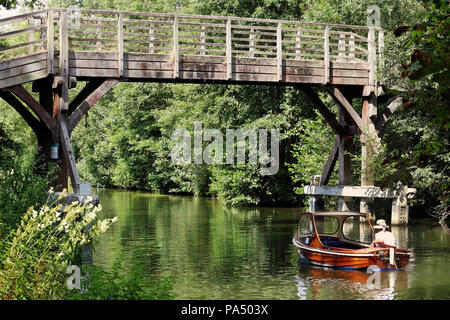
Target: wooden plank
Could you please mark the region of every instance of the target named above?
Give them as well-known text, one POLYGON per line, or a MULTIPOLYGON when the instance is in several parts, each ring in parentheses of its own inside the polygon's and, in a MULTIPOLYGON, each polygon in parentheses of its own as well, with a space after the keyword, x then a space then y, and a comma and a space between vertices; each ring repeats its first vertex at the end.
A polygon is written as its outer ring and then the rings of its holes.
MULTIPOLYGON (((145 62, 131 61, 126 61, 125 64, 125 69, 134 70, 165 70, 169 71, 173 70, 173 69, 172 65, 168 62, 149 62, 143 61, 145 62)), ((184 68, 185 64, 181 63, 180 64, 180 69, 184 68)))
POLYGON ((245 64, 249 65, 270 66, 275 66, 276 68, 276 61, 275 59, 265 58, 255 58, 239 57, 235 57, 234 59, 236 64, 244 65, 245 64))
POLYGON ((354 70, 354 69, 361 70, 359 69, 365 70, 369 70, 369 66, 368 63, 362 62, 331 62, 331 68, 340 69, 345 69, 354 70))
MULTIPOLYGON (((385 188, 387 189, 382 189, 378 187, 370 186, 314 186, 308 185, 304 187, 304 193, 308 195, 315 195, 338 196, 350 197, 373 198, 397 198, 396 191, 385 188)), ((416 192, 416 188, 407 188, 407 198, 413 198, 416 192)))
MULTIPOLYGON (((89 69, 73 68, 75 69, 70 69, 70 76, 81 77, 107 77, 114 78, 118 77, 117 69, 97 69, 91 68, 93 69, 89 69)), ((124 69, 124 73, 125 75, 125 71, 124 69)))
POLYGON ((32 63, 27 64, 0 71, 0 80, 1 80, 18 76, 22 74, 24 74, 46 69, 47 65, 47 61, 45 60, 41 60, 43 61, 39 61, 32 63))
POLYGON ((324 62, 322 61, 314 61, 298 60, 286 59, 285 64, 286 67, 292 67, 311 68, 317 68, 324 69, 324 62))
POLYGON ((153 79, 157 80, 158 79, 173 79, 173 70, 168 71, 148 70, 131 70, 125 69, 124 72, 124 77, 130 78, 153 79))
POLYGON ((314 84, 318 84, 323 83, 323 76, 317 76, 297 75, 285 75, 283 76, 283 80, 284 82, 293 83, 305 83, 305 84, 309 83, 314 84))
POLYGON ((9 90, 13 93, 25 103, 29 108, 33 110, 52 133, 56 133, 56 129, 54 121, 50 114, 35 100, 27 90, 20 85, 16 85, 9 88, 9 90))
MULTIPOLYGON (((210 56, 190 55, 181 55, 180 58, 180 63, 209 63, 222 64, 226 64, 226 57, 222 56, 210 56)), ((239 57, 234 59, 239 60, 239 57)))
POLYGON ((276 75, 277 73, 277 67, 273 66, 262 66, 244 65, 240 65, 236 64, 234 68, 236 73, 252 73, 265 74, 269 74, 276 75))
POLYGON ((331 82, 330 83, 334 85, 353 85, 364 86, 368 84, 368 79, 366 78, 338 78, 334 77, 336 78, 331 78, 331 82))
POLYGON ((180 71, 180 78, 183 79, 204 80, 228 80, 226 72, 206 72, 186 71, 180 71))
POLYGON ((4 88, 24 83, 32 81, 39 79, 44 78, 48 75, 47 70, 48 69, 45 69, 41 70, 25 74, 22 74, 18 76, 2 80, 0 80, 0 88, 4 88))
POLYGON ((276 73, 272 75, 270 74, 265 74, 245 73, 235 73, 234 75, 234 79, 232 80, 241 81, 246 81, 265 82, 278 82, 276 73))
POLYGON ((74 68, 91 69, 89 68, 98 69, 113 69, 118 70, 118 61, 116 60, 90 60, 78 59, 74 60, 72 59, 70 60, 69 61, 69 66, 70 68, 74 68))
MULTIPOLYGON (((181 63, 180 66, 180 70, 185 71, 195 71, 220 72, 224 72, 224 74, 227 70, 227 69, 225 64, 203 64, 185 63, 181 63)), ((161 69, 162 68, 158 69, 161 70, 161 69)), ((235 71, 238 72, 238 70, 235 71)), ((236 68, 238 67, 237 65, 236 68)))
POLYGON ((226 75, 228 80, 232 79, 232 42, 231 37, 232 39, 231 28, 231 20, 227 18, 226 29, 226 60, 227 70, 226 75))
POLYGON ((0 52, 6 52, 11 51, 17 49, 23 48, 31 45, 35 45, 40 44, 44 42, 46 42, 47 39, 46 38, 42 38, 40 39, 26 42, 10 46, 6 47, 0 49, 0 52))
POLYGON ((141 53, 137 53, 125 52, 124 55, 124 59, 127 61, 142 61, 142 62, 146 61, 150 62, 154 62, 161 61, 159 62, 169 61, 170 59, 170 55, 168 54, 155 54, 141 53))
POLYGON ((333 69, 335 68, 331 69, 331 76, 334 77, 348 77, 363 78, 367 78, 368 80, 369 75, 369 71, 367 70, 358 70, 338 69, 333 69))
POLYGON ((47 70, 49 74, 53 74, 54 72, 54 21, 53 10, 49 10, 47 14, 47 70))
MULTIPOLYGON (((69 59, 90 60, 112 60, 116 61, 118 60, 118 56, 117 52, 91 52, 75 51, 71 50, 70 52, 69 50, 69 59)), ((125 54, 125 58, 127 61, 127 54, 125 54)))
POLYGON ((149 32, 149 52, 150 54, 154 54, 154 47, 155 35, 154 24, 152 23, 150 23, 149 32))
POLYGON ((302 75, 321 76, 323 80, 324 70, 325 69, 317 68, 312 68, 292 67, 284 67, 284 73, 287 75, 302 75))
POLYGON ((0 39, 8 38, 13 36, 31 32, 31 31, 35 31, 37 30, 41 31, 41 30, 46 28, 46 26, 40 25, 35 25, 37 26, 33 26, 17 30, 10 31, 8 32, 4 32, 0 34, 0 39))
POLYGON ((123 76, 124 70, 124 49, 123 28, 123 14, 119 14, 118 23, 118 56, 117 54, 118 60, 118 77, 119 77, 123 76))
POLYGON ((47 56, 46 52, 39 52, 41 53, 36 53, 32 55, 29 55, 18 58, 13 59, 9 59, 5 61, 0 61, 0 72, 4 70, 5 70, 23 65, 40 61, 45 60, 47 56))

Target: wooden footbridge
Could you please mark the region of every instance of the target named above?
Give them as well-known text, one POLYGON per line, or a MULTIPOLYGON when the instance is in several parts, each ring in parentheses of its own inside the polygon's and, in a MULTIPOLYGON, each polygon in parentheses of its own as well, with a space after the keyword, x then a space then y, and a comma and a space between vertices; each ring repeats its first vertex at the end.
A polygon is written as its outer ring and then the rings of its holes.
MULTIPOLYGON (((293 86, 304 92, 336 134, 336 141, 322 175, 320 185, 326 185, 335 164, 339 162, 340 185, 351 185, 351 167, 348 152, 353 152, 353 137, 357 132, 364 141, 363 153, 376 152, 376 143, 369 143, 368 135, 377 135, 376 120, 376 67, 383 48, 384 30, 373 27, 217 16, 68 9, 47 9, 0 19, 0 96, 21 114, 36 134, 39 143, 49 157, 52 144, 58 143, 61 162, 60 183, 67 187, 67 171, 70 176, 74 192, 79 192, 80 182, 70 142, 71 133, 83 116, 106 92, 121 81, 276 85, 293 86), (336 100, 339 112, 337 117, 326 107, 312 87, 324 89, 336 100), (69 90, 75 87, 78 81, 86 81, 86 86, 69 102, 69 90), (352 99, 363 97, 363 110, 360 116, 352 106, 352 99), (36 99, 23 85, 32 81, 31 91, 37 92, 36 99)), ((370 175, 364 175, 362 185, 373 185, 370 175)))

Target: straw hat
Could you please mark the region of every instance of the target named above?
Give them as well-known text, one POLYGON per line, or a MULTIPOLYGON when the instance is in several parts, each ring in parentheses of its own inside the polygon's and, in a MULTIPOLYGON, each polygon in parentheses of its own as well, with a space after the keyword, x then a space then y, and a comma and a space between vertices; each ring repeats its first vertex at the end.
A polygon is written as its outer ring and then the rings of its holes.
POLYGON ((384 219, 380 219, 376 221, 376 226, 375 224, 374 229, 383 229, 388 228, 388 225, 387 225, 385 220, 384 219))

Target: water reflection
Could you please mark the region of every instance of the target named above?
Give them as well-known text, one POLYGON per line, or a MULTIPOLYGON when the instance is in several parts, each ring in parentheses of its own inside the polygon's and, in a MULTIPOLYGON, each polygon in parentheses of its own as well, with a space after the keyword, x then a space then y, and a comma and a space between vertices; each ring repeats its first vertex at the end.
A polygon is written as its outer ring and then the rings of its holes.
POLYGON ((362 271, 356 270, 342 270, 323 267, 309 266, 300 263, 298 273, 295 277, 297 284, 297 296, 301 300, 321 299, 319 300, 330 299, 336 300, 351 299, 390 300, 395 299, 399 290, 408 288, 408 271, 383 271, 376 275, 362 271))
POLYGON ((139 257, 145 261, 145 270, 150 274, 165 276, 170 275, 174 280, 175 292, 178 299, 428 299, 450 299, 450 236, 442 233, 440 229, 431 227, 429 222, 392 229, 400 246, 412 248, 415 255, 404 272, 382 272, 379 289, 371 290, 365 285, 370 275, 362 271, 337 270, 299 265, 297 252, 291 241, 297 227, 297 218, 301 210, 294 208, 228 208, 216 199, 175 196, 166 196, 117 190, 98 190, 103 209, 100 218, 118 217, 118 222, 100 237, 94 253, 94 262, 108 268, 123 253, 123 265, 139 257))

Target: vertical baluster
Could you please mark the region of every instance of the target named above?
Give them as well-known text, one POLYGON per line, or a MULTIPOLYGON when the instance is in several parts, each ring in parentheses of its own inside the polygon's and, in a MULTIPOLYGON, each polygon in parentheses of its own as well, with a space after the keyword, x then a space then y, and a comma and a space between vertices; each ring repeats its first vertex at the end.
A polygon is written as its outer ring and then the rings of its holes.
POLYGON ((123 60, 124 55, 123 40, 123 14, 119 14, 118 21, 118 77, 122 77, 123 76, 124 66, 123 60))
POLYGON ((352 34, 350 35, 349 46, 349 59, 351 60, 355 58, 355 38, 354 34, 352 34))
POLYGON ((378 39, 378 52, 379 64, 382 68, 384 65, 384 59, 383 55, 384 45, 384 32, 383 30, 379 30, 378 39))
MULTIPOLYGON (((96 31, 97 36, 95 37, 98 39, 100 39, 101 28, 97 26, 96 31)), ((96 43, 96 49, 99 53, 101 50, 101 43, 102 42, 98 41, 96 43)), ((100 25, 101 23, 100 19, 98 22, 97 20, 97 25, 100 25)))
POLYGON ((329 26, 327 26, 325 27, 324 36, 324 82, 325 84, 329 83, 330 77, 330 64, 329 53, 330 49, 329 44, 329 26))
POLYGON ((338 53, 339 61, 345 61, 346 51, 345 53, 346 49, 345 44, 346 40, 345 40, 346 38, 345 34, 340 34, 339 37, 338 49, 338 53))
MULTIPOLYGON (((28 33, 28 42, 30 42, 34 41, 34 30, 30 30, 28 33)), ((28 46, 28 54, 30 54, 34 53, 34 45, 32 44, 28 46)), ((29 17, 28 20, 28 27, 33 27, 33 17, 29 17)))
POLYGON ((150 54, 154 54, 155 53, 154 48, 154 39, 155 41, 154 32, 154 24, 152 23, 150 23, 149 32, 149 52, 150 54))
POLYGON ((301 58, 301 33, 299 29, 296 33, 296 53, 295 58, 296 60, 300 60, 301 58))
POLYGON ((204 55, 205 55, 206 46, 205 45, 205 26, 201 26, 201 30, 202 30, 200 34, 201 48, 201 53, 199 54, 204 55))
POLYGON ((227 78, 228 80, 232 79, 232 39, 231 20, 227 18, 226 29, 226 54, 227 74, 227 78))
POLYGON ((68 39, 67 20, 67 11, 60 11, 60 24, 59 39, 60 49, 59 66, 59 70, 61 77, 63 81, 60 100, 59 106, 61 111, 68 110, 68 95, 69 73, 69 59, 68 55, 69 47, 68 39))
POLYGON ((368 52, 369 74, 369 85, 372 86, 372 90, 375 90, 376 81, 375 77, 376 71, 376 51, 375 36, 375 32, 374 28, 370 28, 368 34, 368 52))
POLYGON ((249 57, 253 58, 254 56, 254 49, 255 43, 254 39, 255 37, 254 32, 254 28, 252 28, 250 29, 249 42, 249 47, 250 45, 249 52, 249 57))
POLYGON ((47 71, 49 74, 53 74, 54 70, 54 23, 53 10, 49 10, 47 14, 47 71))
POLYGON ((277 81, 282 81, 283 70, 282 69, 282 60, 283 62, 282 55, 282 25, 280 21, 277 26, 277 81))
POLYGON ((176 15, 174 16, 173 25, 173 62, 174 60, 173 71, 174 69, 173 75, 174 79, 179 77, 179 47, 178 26, 178 16, 176 15))

